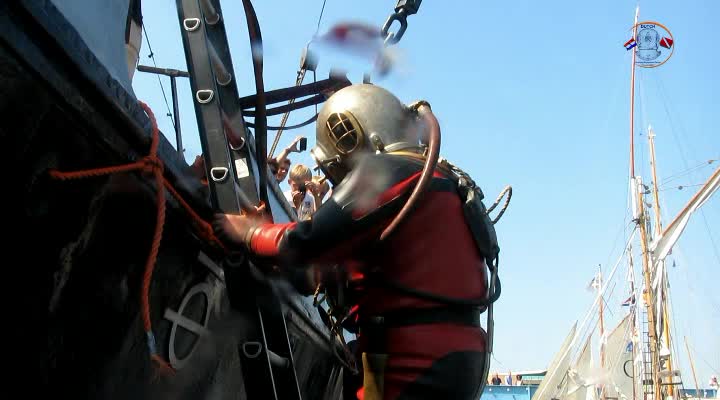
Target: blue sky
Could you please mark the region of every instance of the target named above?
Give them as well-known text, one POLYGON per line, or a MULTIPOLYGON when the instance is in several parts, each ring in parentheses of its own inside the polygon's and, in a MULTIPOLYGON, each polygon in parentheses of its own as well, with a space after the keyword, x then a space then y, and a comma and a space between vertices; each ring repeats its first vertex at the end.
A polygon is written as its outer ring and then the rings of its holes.
MULTIPOLYGON (((496 335, 493 371, 544 369, 575 320, 581 318, 594 299, 585 288, 600 263, 606 272, 619 256, 628 227, 629 100, 630 54, 622 46, 629 37, 636 3, 629 1, 595 2, 568 1, 458 2, 424 1, 418 14, 410 17, 408 30, 398 47, 403 59, 395 73, 374 82, 389 89, 405 102, 423 98, 431 103, 443 131, 442 154, 468 171, 483 188, 490 202, 507 183, 515 189, 511 206, 497 227, 501 243, 503 294, 496 307, 496 335)), ((675 37, 676 53, 659 69, 638 69, 636 103, 636 170, 650 182, 646 125, 654 127, 664 223, 668 224, 698 187, 676 188, 703 183, 720 162, 707 166, 707 160, 720 158, 720 134, 716 123, 720 110, 716 21, 720 15, 720 3, 711 0, 678 2, 656 0, 641 3, 640 20, 655 20, 667 26, 675 37), (672 178, 704 163, 693 172, 672 178)), ((720 196, 715 196, 695 215, 671 257, 676 266, 670 269, 677 346, 687 388, 694 386, 682 338, 687 335, 701 386, 706 386, 711 373, 720 374, 720 196)), ((266 90, 294 85, 301 50, 315 33, 322 1, 255 1, 264 40, 264 76, 266 90)), ((173 0, 143 1, 144 19, 158 66, 187 70, 173 0)), ((222 2, 239 90, 242 96, 255 93, 245 20, 240 1, 222 2)), ((336 22, 352 20, 382 25, 396 2, 327 0, 320 33, 336 22)), ((153 108, 163 132, 174 142, 173 129, 155 76, 137 72, 133 83, 137 96, 153 108)), ((189 85, 185 79, 179 83, 181 127, 189 163, 200 151, 189 85)), ((619 304, 626 297, 619 286, 608 299, 607 324, 612 325, 622 314, 619 304)), ((280 149, 300 133, 314 143, 314 126, 283 134, 280 149)), ((362 66, 335 62, 348 69, 352 82, 362 81, 362 66)), ((333 58, 321 56, 317 79, 326 79, 333 58)), ((292 112, 289 124, 302 122, 315 110, 292 112)), ((140 63, 152 66, 144 40, 140 63)), ((311 164, 308 154, 294 155, 294 161, 311 164)), ((169 99, 169 81, 163 77, 163 83, 169 99)), ((269 123, 276 126, 280 118, 271 118, 269 123)))

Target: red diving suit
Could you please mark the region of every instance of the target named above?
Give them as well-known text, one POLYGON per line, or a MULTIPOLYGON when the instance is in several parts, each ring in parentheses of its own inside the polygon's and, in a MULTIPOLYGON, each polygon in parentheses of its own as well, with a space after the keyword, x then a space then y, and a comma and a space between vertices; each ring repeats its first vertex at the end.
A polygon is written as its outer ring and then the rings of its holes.
POLYGON ((256 225, 243 235, 251 251, 260 256, 272 257, 282 266, 317 265, 353 265, 365 278, 354 294, 360 331, 358 340, 360 352, 387 354, 384 370, 384 399, 477 399, 482 389, 486 354, 486 333, 480 326, 480 314, 484 309, 473 303, 487 299, 487 267, 466 222, 455 178, 438 166, 429 187, 410 214, 384 242, 378 242, 379 235, 406 202, 422 171, 422 159, 390 154, 373 154, 367 156, 333 191, 333 196, 318 209, 311 220, 296 223, 256 225))

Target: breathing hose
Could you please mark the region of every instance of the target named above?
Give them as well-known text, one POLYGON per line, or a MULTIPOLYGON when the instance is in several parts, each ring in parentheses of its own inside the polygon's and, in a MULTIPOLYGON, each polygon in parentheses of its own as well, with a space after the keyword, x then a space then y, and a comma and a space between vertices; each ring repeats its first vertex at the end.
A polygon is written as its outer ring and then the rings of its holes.
POLYGON ((407 216, 420 198, 427 188, 433 176, 439 158, 439 154, 441 139, 440 127, 437 119, 434 115, 428 102, 424 101, 420 101, 410 105, 411 109, 414 109, 430 128, 428 144, 428 153, 421 175, 408 200, 400 211, 382 233, 380 237, 381 241, 385 240, 407 216))

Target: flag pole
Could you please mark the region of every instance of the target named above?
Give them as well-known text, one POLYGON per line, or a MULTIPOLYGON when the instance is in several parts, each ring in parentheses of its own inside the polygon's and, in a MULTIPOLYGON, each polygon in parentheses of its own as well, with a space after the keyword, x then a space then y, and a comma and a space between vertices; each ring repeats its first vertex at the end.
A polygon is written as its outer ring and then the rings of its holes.
MULTIPOLYGON (((636 59, 636 55, 637 45, 632 48, 631 75, 630 102, 630 177, 634 179, 635 173, 634 148, 634 113, 635 81, 636 59)), ((639 14, 639 4, 636 8, 633 29, 633 34, 632 39, 635 39, 637 35, 637 26, 639 14)))

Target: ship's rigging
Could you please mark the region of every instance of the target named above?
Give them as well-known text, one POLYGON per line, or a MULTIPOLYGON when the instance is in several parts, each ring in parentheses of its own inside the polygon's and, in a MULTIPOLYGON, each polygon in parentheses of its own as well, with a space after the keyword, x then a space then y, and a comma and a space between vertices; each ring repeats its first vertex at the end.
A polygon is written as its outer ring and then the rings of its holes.
MULTIPOLYGON (((535 395, 533 400, 556 399, 620 399, 663 400, 667 398, 678 398, 685 384, 679 369, 679 337, 676 330, 666 260, 690 221, 691 215, 700 209, 720 187, 720 167, 711 173, 703 184, 697 184, 698 190, 667 226, 661 219, 662 212, 667 210, 660 198, 662 183, 658 178, 655 145, 656 134, 650 126, 639 135, 647 135, 651 179, 649 184, 645 184, 636 165, 635 97, 636 93, 636 58, 634 49, 631 57, 630 102, 630 165, 630 189, 633 229, 620 257, 605 280, 600 273, 592 280, 597 289, 597 298, 580 324, 574 326, 549 367, 548 373, 535 395), (628 299, 622 305, 628 307, 628 311, 617 326, 608 334, 604 327, 605 298, 616 286, 605 283, 612 281, 624 258, 628 263, 627 284, 620 282, 628 299), (599 360, 592 363, 587 352, 594 332, 598 332, 599 360), (639 283, 634 273, 637 264, 633 262, 633 241, 637 238, 639 243, 641 270, 639 283), (598 318, 594 327, 590 322, 596 313, 598 318), (589 363, 598 365, 595 369, 588 367, 589 363)), ((686 171, 665 178, 664 184, 714 163, 713 159, 691 169, 681 152, 686 171)), ((633 27, 633 39, 637 36, 639 10, 638 6, 633 27)), ((711 243, 716 246, 705 217, 702 215, 711 243)), ((672 121, 666 102, 664 108, 672 125, 672 121)), ((643 98, 641 110, 645 115, 645 102, 643 98)))

